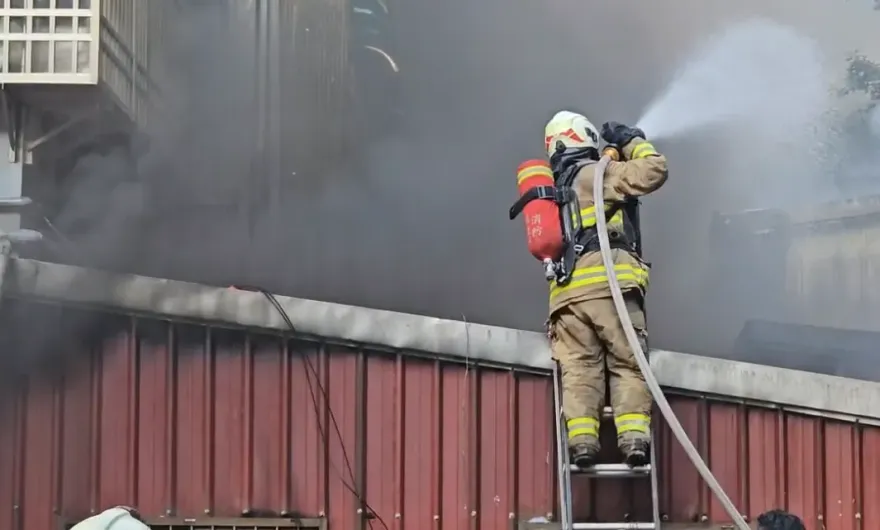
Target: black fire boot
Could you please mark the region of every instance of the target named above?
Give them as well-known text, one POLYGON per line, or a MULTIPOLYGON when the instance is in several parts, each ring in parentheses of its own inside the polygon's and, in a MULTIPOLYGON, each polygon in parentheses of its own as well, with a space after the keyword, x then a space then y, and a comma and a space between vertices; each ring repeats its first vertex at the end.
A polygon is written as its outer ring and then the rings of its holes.
POLYGON ((571 463, 580 468, 588 468, 594 466, 597 462, 600 450, 598 439, 592 437, 590 441, 577 441, 570 444, 571 463))
POLYGON ((619 448, 624 457, 624 462, 630 467, 636 467, 645 466, 650 463, 650 440, 646 437, 639 436, 637 437, 622 437, 619 441, 619 448))

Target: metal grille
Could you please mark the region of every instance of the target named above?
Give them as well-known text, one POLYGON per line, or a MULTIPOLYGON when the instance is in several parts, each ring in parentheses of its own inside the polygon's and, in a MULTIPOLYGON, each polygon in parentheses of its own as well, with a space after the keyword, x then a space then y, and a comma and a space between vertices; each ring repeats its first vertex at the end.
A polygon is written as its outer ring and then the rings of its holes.
MULTIPOLYGON (((326 520, 322 518, 285 518, 231 517, 227 518, 221 517, 204 517, 202 518, 145 518, 145 522, 154 530, 291 530, 295 529, 306 530, 327 530, 326 520)), ((64 525, 64 530, 69 530, 75 523, 68 523, 64 525)))
POLYGON ((286 530, 291 529, 314 530, 326 530, 326 522, 322 519, 267 518, 206 518, 202 519, 191 519, 147 521, 152 530, 286 530))
POLYGON ((0 0, 0 82, 23 84, 97 84, 97 60, 99 0, 0 0))

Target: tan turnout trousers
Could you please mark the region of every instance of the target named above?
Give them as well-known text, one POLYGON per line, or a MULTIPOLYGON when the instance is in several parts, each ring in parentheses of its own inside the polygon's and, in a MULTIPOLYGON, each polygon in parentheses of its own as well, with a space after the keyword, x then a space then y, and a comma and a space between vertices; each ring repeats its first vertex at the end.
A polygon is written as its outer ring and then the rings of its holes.
MULTIPOLYGON (((619 444, 635 439, 649 437, 652 398, 629 345, 611 297, 604 297, 572 303, 554 313, 550 323, 551 346, 554 359, 560 363, 562 381, 563 409, 567 422, 570 444, 598 444, 598 431, 606 393, 606 376, 619 444)), ((624 294, 631 320, 639 336, 642 349, 647 352, 647 335, 645 315, 641 302, 641 293, 631 290, 624 294)))

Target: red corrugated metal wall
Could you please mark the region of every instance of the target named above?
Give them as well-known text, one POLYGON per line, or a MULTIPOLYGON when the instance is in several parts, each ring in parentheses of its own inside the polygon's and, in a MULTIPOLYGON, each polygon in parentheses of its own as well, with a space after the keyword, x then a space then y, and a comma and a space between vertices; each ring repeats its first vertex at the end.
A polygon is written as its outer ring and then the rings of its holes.
MULTIPOLYGON (((360 528, 359 503, 346 484, 364 492, 369 504, 392 529, 510 529, 512 520, 547 515, 555 506, 549 379, 539 376, 331 346, 283 345, 279 339, 222 330, 76 312, 54 308, 6 304, 3 321, 4 394, 0 427, 0 526, 14 530, 55 528, 55 517, 74 518, 114 503, 136 504, 147 516, 230 516, 267 513, 328 518, 331 530, 360 528), (16 374, 26 369, 41 373, 24 384, 16 374), (317 383, 328 389, 331 419, 317 383), (348 465, 333 424, 335 419, 343 439, 348 465), (318 377, 307 378, 308 366, 314 366, 318 377)), ((752 517, 766 508, 784 506, 804 516, 812 529, 823 521, 827 530, 880 528, 880 429, 678 396, 673 401, 681 419, 735 501, 752 517)), ((665 428, 661 438, 662 510, 671 521, 724 520, 723 513, 665 428)), ((575 493, 581 517, 619 520, 626 514, 648 516, 648 486, 611 481, 599 492, 581 483, 575 493)))

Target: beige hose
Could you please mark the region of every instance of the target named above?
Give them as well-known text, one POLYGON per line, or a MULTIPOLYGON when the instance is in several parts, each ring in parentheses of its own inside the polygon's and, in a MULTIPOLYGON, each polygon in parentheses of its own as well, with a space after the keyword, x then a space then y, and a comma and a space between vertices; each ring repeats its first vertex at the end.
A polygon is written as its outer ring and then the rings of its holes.
POLYGON ((600 207, 604 202, 603 194, 605 170, 611 158, 606 155, 601 158, 596 166, 593 184, 593 196, 596 207, 596 222, 602 258, 608 279, 614 304, 629 343, 641 371, 644 375, 647 385, 663 416, 677 439, 703 479, 709 486, 739 530, 750 530, 749 526, 725 492, 703 460, 684 430, 671 408, 651 370, 632 323, 616 275, 605 218, 600 207))

